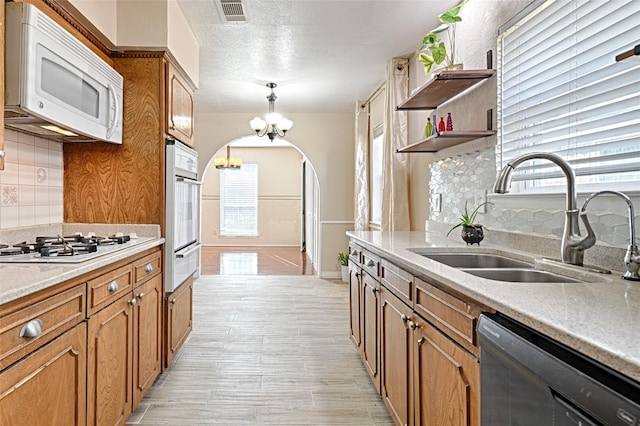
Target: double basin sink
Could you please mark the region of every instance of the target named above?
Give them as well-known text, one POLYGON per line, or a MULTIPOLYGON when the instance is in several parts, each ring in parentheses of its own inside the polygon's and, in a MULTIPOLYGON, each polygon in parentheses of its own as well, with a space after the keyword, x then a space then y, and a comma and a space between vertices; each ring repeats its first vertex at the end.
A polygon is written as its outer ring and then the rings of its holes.
POLYGON ((442 253, 433 252, 422 249, 408 249, 411 251, 422 256, 473 275, 491 280, 521 283, 576 283, 581 281, 544 270, 536 269, 534 263, 491 253, 471 253, 462 251, 442 253))

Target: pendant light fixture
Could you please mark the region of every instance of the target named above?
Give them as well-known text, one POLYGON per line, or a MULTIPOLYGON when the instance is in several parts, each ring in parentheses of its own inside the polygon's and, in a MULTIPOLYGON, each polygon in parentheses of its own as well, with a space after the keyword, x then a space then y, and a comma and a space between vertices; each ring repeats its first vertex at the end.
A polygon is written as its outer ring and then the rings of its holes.
POLYGON ((230 157, 230 147, 231 146, 227 145, 226 150, 226 158, 220 157, 214 159, 214 166, 218 169, 222 169, 226 168, 237 169, 241 167, 242 162, 241 158, 235 157, 230 157))
POLYGON ((273 90, 278 85, 275 83, 267 83, 267 87, 271 89, 271 93, 266 97, 269 102, 269 111, 264 120, 263 118, 256 117, 250 121, 250 125, 259 137, 267 136, 272 142, 277 136, 282 138, 292 126, 293 122, 285 118, 280 114, 275 112, 275 101, 277 98, 273 90))

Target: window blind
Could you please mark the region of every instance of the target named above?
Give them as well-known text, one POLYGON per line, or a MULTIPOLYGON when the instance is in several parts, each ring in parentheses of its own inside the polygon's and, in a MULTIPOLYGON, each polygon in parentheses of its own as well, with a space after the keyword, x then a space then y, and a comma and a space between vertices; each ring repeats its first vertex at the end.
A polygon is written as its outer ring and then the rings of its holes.
MULTIPOLYGON (((615 62, 616 55, 640 43, 640 2, 635 0, 551 0, 545 2, 518 22, 500 34, 498 41, 498 115, 499 129, 497 151, 499 168, 517 156, 535 151, 554 152, 569 161, 576 172, 579 191, 608 188, 640 190, 640 62, 615 62)), ((512 192, 532 189, 541 192, 553 192, 564 188, 564 178, 559 168, 548 161, 532 160, 522 164, 514 171, 512 192)))
POLYGON ((220 169, 220 236, 253 237, 258 235, 257 223, 258 205, 258 169, 256 163, 243 163, 240 169, 220 169))

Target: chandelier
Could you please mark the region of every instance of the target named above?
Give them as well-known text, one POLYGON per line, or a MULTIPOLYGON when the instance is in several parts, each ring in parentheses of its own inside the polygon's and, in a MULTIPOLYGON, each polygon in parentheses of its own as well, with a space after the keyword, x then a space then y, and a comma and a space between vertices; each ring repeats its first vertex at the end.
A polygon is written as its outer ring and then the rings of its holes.
POLYGON ((214 159, 214 166, 218 169, 223 169, 227 168, 236 169, 241 167, 242 160, 237 157, 230 157, 230 147, 231 146, 227 145, 226 150, 226 158, 219 157, 214 159))
POLYGON ((266 98, 269 102, 269 111, 264 120, 263 118, 256 117, 250 121, 250 125, 259 137, 267 136, 272 142, 277 135, 282 138, 292 126, 293 122, 285 118, 280 114, 274 112, 275 101, 277 98, 273 90, 278 85, 275 83, 267 83, 267 87, 271 89, 271 94, 266 98))

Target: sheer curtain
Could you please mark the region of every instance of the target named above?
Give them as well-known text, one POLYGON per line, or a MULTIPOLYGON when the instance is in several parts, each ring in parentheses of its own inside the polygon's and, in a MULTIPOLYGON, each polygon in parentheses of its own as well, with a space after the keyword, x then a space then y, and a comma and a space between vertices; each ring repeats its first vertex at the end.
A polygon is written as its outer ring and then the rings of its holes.
POLYGON ((401 231, 410 229, 410 220, 408 186, 408 156, 396 154, 397 149, 407 145, 407 111, 396 111, 394 107, 407 98, 409 85, 408 77, 408 59, 394 58, 387 63, 387 75, 385 99, 385 123, 386 127, 384 135, 383 171, 384 175, 383 182, 382 218, 381 229, 385 231, 401 231))
POLYGON ((368 161, 369 109, 369 102, 358 102, 356 105, 355 117, 356 115, 355 132, 355 203, 354 209, 355 213, 355 230, 360 231, 369 229, 369 208, 368 161))

